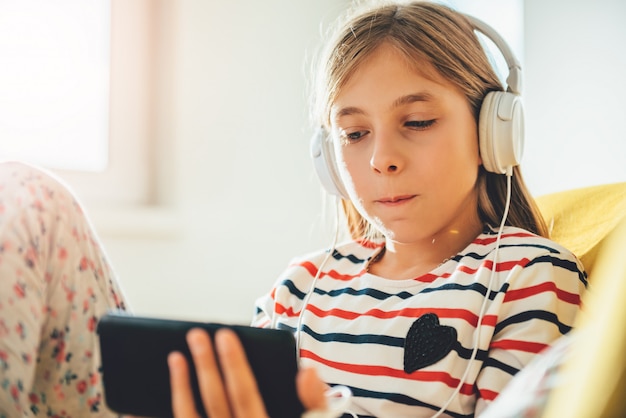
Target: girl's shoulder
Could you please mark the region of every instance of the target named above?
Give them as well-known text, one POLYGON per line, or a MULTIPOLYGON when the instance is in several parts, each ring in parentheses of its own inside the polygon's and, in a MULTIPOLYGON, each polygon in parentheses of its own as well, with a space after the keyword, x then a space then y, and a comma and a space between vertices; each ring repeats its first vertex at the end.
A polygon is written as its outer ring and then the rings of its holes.
MULTIPOLYGON (((574 253, 559 243, 547 238, 518 227, 507 226, 503 229, 499 244, 497 241, 498 229, 489 227, 472 243, 465 254, 481 260, 480 254, 485 258, 495 258, 497 253, 497 271, 508 272, 504 275, 514 274, 516 286, 533 286, 546 281, 558 281, 560 286, 569 288, 573 292, 581 292, 582 288, 587 286, 587 275, 584 265, 574 253)), ((511 281, 508 276, 507 281, 511 281)))
POLYGON ((491 250, 495 249, 498 245, 502 248, 530 255, 535 254, 539 255, 544 254, 558 254, 564 258, 577 259, 573 252, 557 242, 545 237, 536 234, 522 228, 511 226, 504 226, 499 244, 497 238, 498 232, 497 228, 487 226, 472 244, 478 246, 483 246, 491 250))
POLYGON ((327 257, 326 264, 333 264, 338 262, 342 263, 359 264, 365 263, 383 247, 384 243, 365 240, 350 240, 337 244, 333 249, 322 249, 307 253, 297 256, 292 259, 291 265, 300 265, 303 263, 311 263, 319 266, 327 257))

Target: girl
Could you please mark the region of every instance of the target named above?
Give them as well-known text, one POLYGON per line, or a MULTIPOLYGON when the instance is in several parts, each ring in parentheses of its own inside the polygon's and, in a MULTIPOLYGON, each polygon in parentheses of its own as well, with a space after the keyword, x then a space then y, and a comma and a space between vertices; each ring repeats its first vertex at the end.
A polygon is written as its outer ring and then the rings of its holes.
MULTIPOLYGON (((499 113, 508 108, 513 116, 512 135, 489 125, 502 88, 468 18, 440 4, 419 2, 402 5, 386 5, 358 14, 342 27, 323 58, 319 86, 315 96, 315 122, 322 127, 323 138, 313 145, 315 155, 325 159, 324 176, 333 180, 329 188, 342 196, 341 204, 351 239, 326 251, 297 258, 280 277, 269 294, 259 300, 253 325, 293 330, 297 337, 302 368, 315 370, 326 385, 348 387, 354 397, 345 412, 362 417, 474 416, 480 414, 505 386, 535 355, 571 329, 587 280, 582 266, 573 254, 548 239, 546 226, 523 182, 516 153, 522 134, 520 105, 515 95, 507 95, 499 113), (499 140, 512 150, 501 161, 499 140)), ((209 411, 231 410, 240 417, 264 411, 235 340, 227 334, 218 339, 218 351, 225 355, 226 383, 222 398, 213 392, 205 398, 209 411), (238 381, 242 367, 246 376, 238 381), (247 390, 239 392, 241 382, 247 390)), ((182 417, 189 399, 184 364, 176 354, 171 359, 175 403, 182 417)), ((309 373, 303 377, 317 390, 300 385, 305 405, 320 406, 319 381, 309 373)), ((210 352, 208 340, 199 333, 190 335, 191 346, 210 352)), ((215 364, 197 355, 201 370, 209 376, 215 364)), ((516 83, 513 67, 509 84, 516 83)))

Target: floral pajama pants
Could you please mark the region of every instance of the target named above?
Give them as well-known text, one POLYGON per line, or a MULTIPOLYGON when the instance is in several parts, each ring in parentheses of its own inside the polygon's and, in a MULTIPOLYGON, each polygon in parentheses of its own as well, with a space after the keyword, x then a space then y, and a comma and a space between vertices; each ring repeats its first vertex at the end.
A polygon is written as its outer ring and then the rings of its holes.
POLYGON ((19 163, 0 163, 0 417, 105 417, 114 416, 105 406, 101 381, 100 358, 96 327, 98 318, 109 309, 125 309, 124 299, 108 261, 80 205, 64 185, 52 176, 36 168, 19 163))

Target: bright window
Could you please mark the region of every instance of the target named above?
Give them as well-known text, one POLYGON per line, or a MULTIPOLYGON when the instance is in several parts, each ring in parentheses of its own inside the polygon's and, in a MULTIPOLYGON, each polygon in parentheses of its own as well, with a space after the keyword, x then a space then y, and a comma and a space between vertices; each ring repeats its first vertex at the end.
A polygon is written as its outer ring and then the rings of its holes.
POLYGON ((166 73, 172 60, 168 49, 161 45, 171 45, 169 26, 172 20, 165 3, 151 0, 0 0, 0 159, 21 159, 54 170, 68 183, 87 206, 117 209, 158 204, 155 165, 157 159, 167 118, 158 113, 160 100, 170 83, 166 73))
POLYGON ((105 170, 108 161, 109 117, 110 36, 110 0, 0 0, 0 158, 19 158, 54 168, 90 171, 105 170))

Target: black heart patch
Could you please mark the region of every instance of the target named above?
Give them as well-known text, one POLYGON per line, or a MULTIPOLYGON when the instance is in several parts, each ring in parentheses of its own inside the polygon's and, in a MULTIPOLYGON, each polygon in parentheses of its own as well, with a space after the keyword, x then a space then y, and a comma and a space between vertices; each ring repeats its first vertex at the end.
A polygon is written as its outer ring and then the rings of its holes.
POLYGON ((434 364, 443 358, 451 351, 453 346, 457 339, 457 332, 455 328, 448 326, 440 325, 438 316, 433 313, 427 313, 418 318, 411 326, 407 334, 404 344, 404 372, 410 373, 427 366, 434 364))

